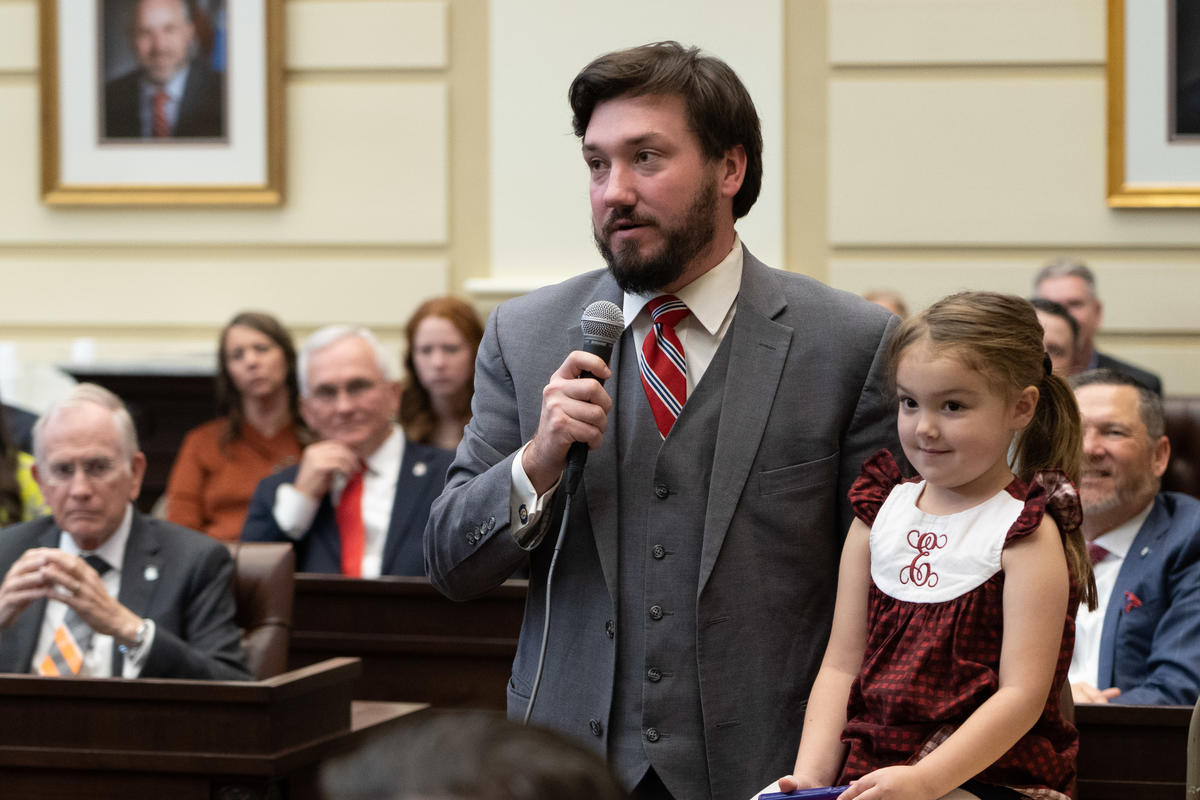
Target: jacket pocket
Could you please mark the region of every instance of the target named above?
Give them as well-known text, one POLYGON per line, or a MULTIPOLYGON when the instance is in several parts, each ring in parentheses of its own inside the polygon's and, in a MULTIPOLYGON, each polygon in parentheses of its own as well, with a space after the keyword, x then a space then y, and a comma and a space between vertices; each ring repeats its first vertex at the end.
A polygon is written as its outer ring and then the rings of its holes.
POLYGON ((824 458, 774 469, 761 471, 758 476, 759 495, 770 495, 807 489, 835 482, 837 478, 838 452, 824 458))

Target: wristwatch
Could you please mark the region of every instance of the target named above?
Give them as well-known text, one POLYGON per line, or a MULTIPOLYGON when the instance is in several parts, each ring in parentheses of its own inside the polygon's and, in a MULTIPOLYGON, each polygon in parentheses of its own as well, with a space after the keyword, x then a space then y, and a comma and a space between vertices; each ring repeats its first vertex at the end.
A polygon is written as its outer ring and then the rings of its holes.
POLYGON ((135 631, 135 635, 132 644, 128 645, 123 644, 119 645, 119 650, 123 656, 130 658, 139 654, 145 643, 148 626, 148 621, 143 618, 135 631))

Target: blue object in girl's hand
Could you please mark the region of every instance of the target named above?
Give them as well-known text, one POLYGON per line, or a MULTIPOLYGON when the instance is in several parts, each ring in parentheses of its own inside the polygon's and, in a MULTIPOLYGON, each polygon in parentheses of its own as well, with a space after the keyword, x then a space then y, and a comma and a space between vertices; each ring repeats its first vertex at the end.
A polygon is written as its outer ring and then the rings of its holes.
POLYGON ((773 792, 760 794, 758 800, 790 800, 796 798, 803 800, 834 800, 850 786, 843 784, 842 786, 805 789, 800 789, 789 792, 773 792))

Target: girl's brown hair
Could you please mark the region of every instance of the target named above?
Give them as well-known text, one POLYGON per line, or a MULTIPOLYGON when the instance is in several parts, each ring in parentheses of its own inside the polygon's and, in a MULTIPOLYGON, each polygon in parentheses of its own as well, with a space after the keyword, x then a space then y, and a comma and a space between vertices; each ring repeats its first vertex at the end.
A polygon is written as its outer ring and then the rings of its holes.
POLYGON ((216 380, 217 415, 228 418, 229 424, 222 436, 222 442, 230 442, 241 437, 244 422, 243 399, 229 371, 225 349, 226 337, 233 326, 248 327, 265 335, 282 350, 286 366, 285 384, 288 397, 288 406, 293 424, 305 432, 299 408, 299 389, 298 385, 296 351, 290 334, 277 318, 268 313, 256 311, 243 311, 234 316, 221 331, 218 344, 218 369, 216 380))
MULTIPOLYGON (((416 332, 421 323, 428 317, 438 317, 447 319, 465 339, 471 350, 471 361, 473 365, 483 334, 483 326, 473 307, 453 295, 429 299, 417 308, 406 324, 406 348, 404 385, 401 396, 400 421, 408 438, 419 443, 430 443, 437 424, 429 393, 418 379, 414 359, 416 332)), ((470 401, 474 391, 473 371, 466 387, 462 414, 466 420, 470 418, 470 401)))
MULTIPOLYGON (((1016 437, 1014 472, 1027 484, 1042 470, 1058 469, 1076 484, 1079 478, 1082 443, 1080 415, 1073 391, 1065 380, 1053 374, 1043 344, 1043 332, 1032 305, 1020 297, 989 292, 963 292, 944 298, 901 324, 889 347, 889 379, 894 390, 898 359, 909 346, 926 340, 936 352, 950 354, 985 377, 993 387, 1014 397, 1026 387, 1035 386, 1040 394, 1032 420, 1016 437)), ((1068 565, 1084 603, 1095 608, 1095 582, 1082 533, 1078 528, 1063 535, 1068 565)))

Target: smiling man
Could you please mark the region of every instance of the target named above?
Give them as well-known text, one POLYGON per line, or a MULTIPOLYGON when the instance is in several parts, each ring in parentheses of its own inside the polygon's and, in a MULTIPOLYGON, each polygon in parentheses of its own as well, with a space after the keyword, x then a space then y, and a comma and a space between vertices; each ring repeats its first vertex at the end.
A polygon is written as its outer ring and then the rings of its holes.
POLYGON ((5 529, 0 535, 0 569, 6 572, 0 588, 0 672, 34 672, 46 676, 149 677, 248 680, 230 585, 234 565, 225 547, 202 534, 140 514, 131 504, 139 492, 146 462, 138 448, 132 420, 120 400, 99 385, 81 384, 40 418, 34 429, 35 475, 54 516, 5 529))
POLYGON ((1200 692, 1200 501, 1183 494, 1158 491, 1170 456, 1170 444, 1164 433, 1163 409, 1159 396, 1124 374, 1103 369, 1083 373, 1072 380, 1082 417, 1084 441, 1080 493, 1083 509, 1083 530, 1093 560, 1099 602, 1095 611, 1078 610, 1075 646, 1069 677, 1076 702, 1192 705, 1200 692))
POLYGON ((896 317, 865 300, 763 264, 742 244, 734 224, 755 205, 763 175, 760 124, 750 95, 730 66, 693 48, 666 41, 600 56, 577 75, 568 92, 588 186, 594 239, 607 266, 503 304, 490 317, 477 361, 474 412, 425 536, 431 581, 452 598, 482 594, 528 563, 531 587, 508 695, 510 717, 525 715, 538 664, 553 543, 542 538, 563 519, 565 488, 559 485, 570 446, 582 441, 592 450, 570 512, 553 586, 545 669, 531 719, 577 738, 606 757, 633 797, 690 799, 748 797, 772 771, 786 772, 793 763, 808 694, 829 631, 841 542, 851 517, 846 494, 864 459, 880 447, 896 447, 895 415, 885 397, 886 343, 896 317), (581 349, 580 314, 595 300, 623 306, 625 325, 608 364, 581 349))
POLYGON ((407 440, 396 423, 401 389, 375 336, 368 329, 341 325, 319 329, 302 344, 298 358, 302 416, 321 440, 305 448, 299 464, 260 481, 251 501, 242 534, 245 541, 294 541, 299 571, 374 577, 382 575, 423 575, 422 535, 431 503, 441 490, 452 453, 407 440))
POLYGON ((110 138, 217 138, 225 136, 224 74, 210 69, 201 59, 195 58, 196 32, 188 0, 138 0, 131 13, 127 28, 130 49, 138 65, 135 69, 105 84, 104 136, 110 138))

